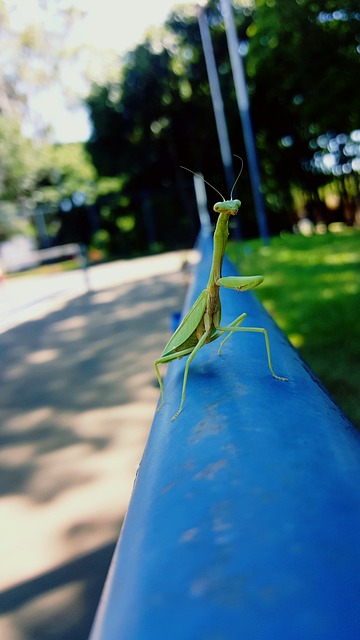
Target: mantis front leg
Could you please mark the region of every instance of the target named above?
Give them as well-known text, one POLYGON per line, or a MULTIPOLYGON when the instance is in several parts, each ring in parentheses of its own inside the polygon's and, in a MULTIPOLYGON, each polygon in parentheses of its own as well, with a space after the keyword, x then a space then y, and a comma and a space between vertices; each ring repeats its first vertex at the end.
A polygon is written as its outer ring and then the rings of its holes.
POLYGON ((174 421, 178 416, 181 412, 184 404, 186 388, 189 369, 189 367, 196 354, 205 343, 211 331, 207 330, 203 335, 192 351, 186 363, 183 381, 183 383, 180 406, 178 410, 171 420, 174 421))
POLYGON ((192 353, 193 349, 192 348, 188 348, 160 358, 155 360, 154 364, 158 381, 159 383, 161 397, 161 401, 156 411, 158 412, 162 407, 164 403, 164 390, 162 378, 159 369, 159 364, 163 364, 168 363, 173 360, 182 358, 184 356, 192 353))
POLYGON ((176 419, 182 410, 185 398, 186 389, 189 367, 193 359, 202 346, 204 345, 210 333, 208 329, 194 347, 188 348, 160 358, 156 360, 154 364, 160 388, 161 398, 161 402, 157 409, 158 412, 162 407, 164 403, 164 391, 163 384, 159 368, 159 364, 163 364, 171 362, 172 360, 179 359, 187 355, 189 355, 185 368, 180 405, 178 410, 172 418, 172 421, 176 419))

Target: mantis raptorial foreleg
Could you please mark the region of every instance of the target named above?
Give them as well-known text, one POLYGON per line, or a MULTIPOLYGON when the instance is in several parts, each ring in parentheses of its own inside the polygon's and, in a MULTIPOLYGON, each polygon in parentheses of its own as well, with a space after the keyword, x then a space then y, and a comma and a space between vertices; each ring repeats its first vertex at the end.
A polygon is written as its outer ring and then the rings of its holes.
POLYGON ((221 270, 228 234, 228 220, 231 215, 236 215, 241 204, 239 200, 232 198, 233 190, 241 172, 240 172, 235 182, 228 201, 219 202, 214 205, 214 209, 219 215, 214 234, 212 266, 207 287, 201 293, 165 347, 161 356, 155 362, 155 368, 160 388, 161 400, 158 410, 164 405, 164 391, 163 384, 158 365, 189 355, 185 368, 180 405, 178 410, 172 419, 177 418, 183 407, 190 364, 200 349, 204 344, 214 341, 228 331, 229 335, 220 343, 219 353, 227 340, 236 332, 249 332, 260 333, 264 334, 269 369, 274 378, 281 380, 287 380, 275 374, 272 365, 268 333, 265 328, 239 327, 246 317, 245 312, 227 326, 221 327, 220 323, 221 315, 221 305, 219 291, 221 286, 239 291, 251 289, 259 285, 263 280, 263 276, 250 276, 246 277, 234 276, 222 277, 221 270))

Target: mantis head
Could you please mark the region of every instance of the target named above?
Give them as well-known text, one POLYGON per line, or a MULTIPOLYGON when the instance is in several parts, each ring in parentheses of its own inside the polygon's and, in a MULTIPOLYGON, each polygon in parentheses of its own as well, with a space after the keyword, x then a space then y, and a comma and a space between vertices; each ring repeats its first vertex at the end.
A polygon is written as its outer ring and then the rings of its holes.
POLYGON ((215 212, 219 213, 223 213, 231 215, 236 215, 241 205, 241 204, 240 200, 236 199, 232 200, 233 199, 225 201, 216 203, 213 208, 215 212))
POLYGON ((243 165, 243 161, 239 156, 234 155, 241 160, 241 168, 232 187, 230 196, 230 200, 225 200, 224 196, 212 185, 204 179, 202 175, 194 172, 186 167, 180 167, 188 171, 194 175, 200 178, 209 186, 221 196, 224 202, 218 202, 214 205, 213 210, 219 214, 236 215, 241 205, 240 200, 232 198, 233 193, 236 185, 242 172, 243 165))

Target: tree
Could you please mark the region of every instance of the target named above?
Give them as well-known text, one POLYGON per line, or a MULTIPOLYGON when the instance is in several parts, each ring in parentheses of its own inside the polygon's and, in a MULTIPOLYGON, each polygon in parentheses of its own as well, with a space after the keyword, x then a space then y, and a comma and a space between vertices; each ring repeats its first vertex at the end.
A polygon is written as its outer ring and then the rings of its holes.
POLYGON ((249 44, 247 67, 250 80, 254 121, 266 176, 268 197, 290 204, 291 196, 289 187, 295 186, 310 194, 315 194, 320 185, 333 178, 315 167, 313 158, 316 142, 320 136, 329 132, 350 134, 357 126, 360 103, 355 79, 359 77, 359 59, 357 35, 359 20, 357 2, 353 0, 342 1, 340 9, 337 0, 320 1, 302 0, 293 3, 286 0, 258 0, 254 23, 248 28, 249 44))
MULTIPOLYGON (((148 38, 125 58, 118 82, 102 86, 95 86, 87 101, 93 125, 93 134, 87 146, 100 175, 121 175, 124 180, 124 189, 130 200, 129 207, 137 212, 137 222, 139 233, 146 243, 145 230, 150 237, 147 225, 151 216, 153 233, 152 242, 174 246, 192 242, 197 221, 191 178, 180 169, 180 165, 188 166, 195 171, 200 171, 222 191, 227 189, 222 171, 214 118, 195 8, 186 7, 173 13, 161 31, 150 34, 148 38)), ((218 26, 215 35, 219 60, 225 60, 226 41, 224 32, 218 26)), ((236 151, 242 154, 242 140, 239 117, 236 121, 236 151)), ((228 85, 229 65, 221 77, 228 85)), ((121 215, 120 210, 114 210, 114 217, 121 215)))
POLYGON ((27 192, 34 178, 34 166, 31 142, 23 137, 18 120, 13 118, 5 117, 0 115, 0 199, 5 200, 14 200, 27 192))
MULTIPOLYGON (((113 220, 130 210, 146 245, 144 208, 155 221, 156 234, 166 243, 185 238, 185 213, 189 208, 190 180, 179 171, 180 164, 201 172, 222 191, 226 190, 220 162, 214 119, 196 15, 189 6, 174 11, 161 32, 153 33, 125 58, 117 82, 95 87, 87 101, 93 125, 93 133, 88 148, 100 175, 121 175, 128 204, 113 208, 113 220), (171 185, 172 195, 166 193, 166 185, 171 185), (183 186, 188 184, 189 192, 184 192, 183 186)), ((315 142, 330 129, 348 136, 356 124, 359 102, 353 79, 358 71, 359 60, 355 30, 359 15, 354 8, 354 0, 346 0, 339 11, 334 0, 316 1, 258 0, 255 9, 248 2, 235 5, 235 15, 239 38, 249 42, 247 62, 252 113, 260 156, 265 197, 270 211, 273 230, 287 224, 293 205, 294 189, 313 197, 320 187, 334 177, 321 169, 321 162, 314 159, 315 142)), ((244 156, 242 136, 222 18, 215 0, 207 10, 231 139, 236 153, 244 156)), ((253 211, 246 176, 241 177, 242 212, 253 211)), ((254 223, 247 219, 245 229, 248 234, 256 232, 254 223)))
POLYGON ((198 156, 200 128, 196 131, 197 118, 194 114, 196 109, 200 109, 203 121, 212 117, 211 109, 196 99, 193 89, 192 48, 188 46, 185 54, 173 34, 166 29, 161 40, 155 33, 127 56, 121 74, 120 82, 103 87, 95 87, 87 102, 90 110, 94 133, 87 146, 97 169, 101 175, 121 175, 124 180, 124 191, 129 200, 122 212, 120 206, 114 208, 114 218, 136 211, 136 223, 141 246, 145 248, 148 242, 158 246, 177 246, 185 243, 194 214, 182 187, 187 178, 183 178, 179 167, 194 150, 194 157, 198 156))
POLYGON ((82 65, 87 52, 71 44, 72 31, 85 14, 79 8, 52 0, 35 0, 31 5, 32 12, 25 9, 21 3, 14 3, 9 0, 0 0, 0 111, 3 115, 20 117, 22 130, 29 137, 46 140, 51 138, 51 125, 46 105, 51 96, 56 95, 57 105, 62 101, 70 108, 79 104, 84 86, 88 89, 88 83, 77 80, 74 90, 73 75, 69 76, 75 64, 82 65))

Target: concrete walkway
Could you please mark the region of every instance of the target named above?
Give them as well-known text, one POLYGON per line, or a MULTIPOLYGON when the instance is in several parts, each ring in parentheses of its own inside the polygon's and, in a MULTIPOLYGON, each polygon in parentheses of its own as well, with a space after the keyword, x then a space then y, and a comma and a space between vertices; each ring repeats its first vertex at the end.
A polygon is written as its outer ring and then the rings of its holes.
POLYGON ((0 563, 0 640, 85 640, 88 636, 111 557, 127 507, 135 474, 145 443, 158 397, 153 361, 161 352, 170 333, 169 320, 172 313, 182 307, 187 280, 181 268, 184 258, 192 260, 195 254, 182 252, 91 268, 89 274, 92 291, 86 294, 80 281, 73 287, 61 286, 59 295, 48 296, 46 306, 42 295, 40 309, 33 305, 4 325, 0 337, 1 362, 0 383, 0 513, 1 530, 0 563))

